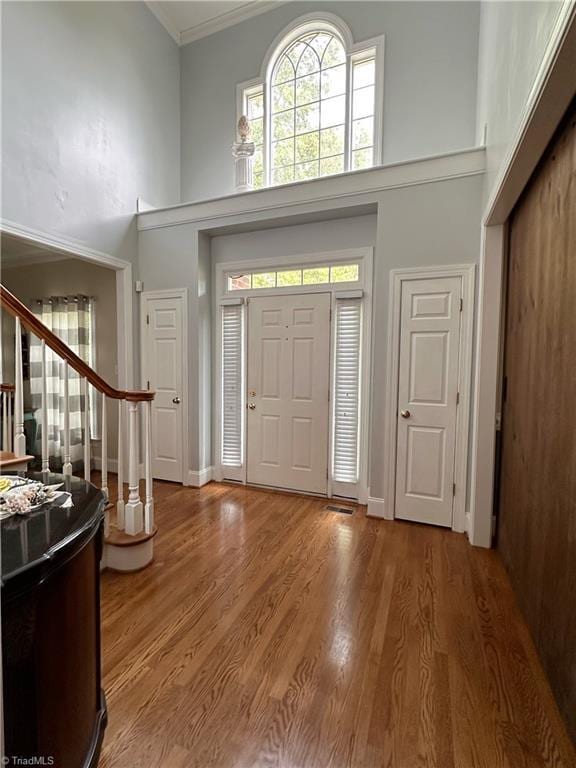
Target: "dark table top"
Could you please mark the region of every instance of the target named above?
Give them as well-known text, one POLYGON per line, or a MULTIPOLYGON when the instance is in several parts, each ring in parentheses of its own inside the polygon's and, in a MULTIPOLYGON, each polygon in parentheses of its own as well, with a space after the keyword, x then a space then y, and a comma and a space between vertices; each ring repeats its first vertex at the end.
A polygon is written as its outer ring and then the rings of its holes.
POLYGON ((93 485, 79 478, 54 474, 5 472, 6 475, 16 475, 42 481, 46 484, 64 483, 61 490, 71 492, 73 507, 64 509, 57 500, 55 504, 46 504, 26 515, 15 515, 1 521, 1 572, 2 586, 19 579, 25 574, 29 577, 34 569, 41 571, 61 557, 67 558, 72 550, 90 537, 99 526, 104 517, 105 499, 103 493, 93 485))

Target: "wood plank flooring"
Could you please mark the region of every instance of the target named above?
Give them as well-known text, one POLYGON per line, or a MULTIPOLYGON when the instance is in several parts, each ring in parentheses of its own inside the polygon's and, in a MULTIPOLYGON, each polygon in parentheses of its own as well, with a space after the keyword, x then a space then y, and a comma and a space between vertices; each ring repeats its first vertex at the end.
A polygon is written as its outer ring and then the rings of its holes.
POLYGON ((351 516, 325 511, 326 501, 216 484, 198 490, 155 482, 157 522, 156 557, 153 566, 134 575, 102 574, 104 682, 110 712, 100 768, 383 768, 536 768, 542 766, 574 768, 576 759, 497 554, 471 548, 463 536, 432 527, 370 519, 360 507, 351 516))

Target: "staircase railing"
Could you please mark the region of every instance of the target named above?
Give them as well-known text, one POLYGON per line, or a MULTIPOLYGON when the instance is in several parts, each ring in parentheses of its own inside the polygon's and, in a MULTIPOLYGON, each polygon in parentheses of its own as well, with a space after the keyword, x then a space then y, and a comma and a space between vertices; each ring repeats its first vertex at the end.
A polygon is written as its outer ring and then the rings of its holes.
POLYGON ((0 306, 15 318, 15 371, 14 384, 0 384, 2 399, 2 450, 13 452, 17 458, 25 455, 23 369, 22 346, 22 326, 40 340, 41 358, 41 404, 40 411, 42 472, 50 472, 50 461, 48 437, 48 407, 46 351, 47 347, 64 362, 63 393, 63 474, 71 475, 69 384, 69 370, 75 371, 81 378, 81 391, 84 400, 83 431, 84 479, 91 481, 90 413, 89 408, 88 383, 101 395, 101 487, 107 499, 109 495, 108 482, 108 444, 107 399, 118 401, 118 437, 116 527, 130 536, 154 533, 154 505, 151 466, 151 409, 155 393, 151 391, 136 391, 117 389, 108 383, 35 316, 20 300, 0 284, 0 306), (145 502, 140 499, 140 465, 139 408, 143 409, 143 434, 145 490, 145 502), (124 482, 124 410, 128 409, 128 496, 125 502, 124 482))

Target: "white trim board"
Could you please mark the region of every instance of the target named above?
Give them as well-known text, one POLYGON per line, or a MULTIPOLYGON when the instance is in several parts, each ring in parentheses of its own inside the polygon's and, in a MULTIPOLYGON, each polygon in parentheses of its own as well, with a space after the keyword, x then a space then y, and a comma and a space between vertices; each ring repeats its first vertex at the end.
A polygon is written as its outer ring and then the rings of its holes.
POLYGON ((393 514, 386 510, 386 503, 384 499, 369 496, 367 504, 368 505, 367 512, 367 516, 389 520, 393 520, 393 514))
POLYGON ((456 487, 456 493, 454 498, 452 531, 463 532, 466 526, 467 471, 468 459, 470 403, 472 372, 472 353, 474 310, 475 265, 461 265, 391 270, 388 327, 384 448, 385 464, 384 470, 385 482, 384 508, 389 516, 394 516, 395 504, 397 432, 397 419, 400 331, 400 314, 402 285, 405 281, 445 277, 461 277, 463 306, 460 332, 458 386, 460 397, 457 413, 454 480, 456 487))
POLYGON ((202 487, 213 480, 214 467, 208 467, 198 471, 188 470, 184 484, 185 485, 197 488, 202 487))
POLYGON ((218 32, 285 4, 289 0, 250 0, 239 7, 218 14, 213 17, 183 29, 177 24, 163 7, 164 3, 159 1, 151 2, 145 2, 147 6, 179 46, 185 45, 218 32))
POLYGON ((387 190, 483 174, 485 170, 485 149, 481 147, 391 164, 315 179, 167 207, 137 214, 137 224, 140 231, 189 223, 213 222, 242 215, 256 215, 311 204, 324 203, 329 209, 339 200, 360 197, 367 198, 362 202, 374 202, 378 193, 387 190))
POLYGON ((0 232, 22 239, 38 248, 63 255, 68 258, 75 258, 116 270, 117 332, 118 376, 118 386, 124 389, 133 389, 134 385, 133 322, 132 289, 132 267, 131 263, 96 250, 68 238, 34 229, 5 219, 0 219, 0 232))
POLYGON ((561 5, 552 33, 523 111, 514 137, 507 150, 485 211, 484 220, 487 226, 504 224, 523 191, 571 101, 576 91, 576 0, 565 0, 561 5))
POLYGON ((188 288, 179 288, 177 289, 170 289, 143 291, 140 295, 140 337, 141 357, 140 376, 142 389, 146 389, 145 383, 147 379, 146 370, 146 346, 145 342, 146 328, 146 302, 151 299, 178 298, 182 300, 182 344, 181 351, 183 364, 182 369, 182 417, 183 421, 182 438, 182 484, 186 486, 189 469, 189 388, 189 380, 190 374, 189 367, 188 344, 189 331, 188 288))

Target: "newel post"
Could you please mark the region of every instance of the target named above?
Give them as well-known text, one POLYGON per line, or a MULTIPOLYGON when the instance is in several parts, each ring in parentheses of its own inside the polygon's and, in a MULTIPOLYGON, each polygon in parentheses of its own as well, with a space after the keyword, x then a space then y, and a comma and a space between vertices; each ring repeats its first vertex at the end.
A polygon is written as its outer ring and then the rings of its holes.
POLYGON ((144 527, 143 512, 143 505, 139 493, 139 468, 138 421, 138 402, 129 400, 128 405, 129 426, 128 424, 129 450, 129 491, 128 500, 125 506, 125 532, 131 535, 135 535, 141 532, 144 527))

